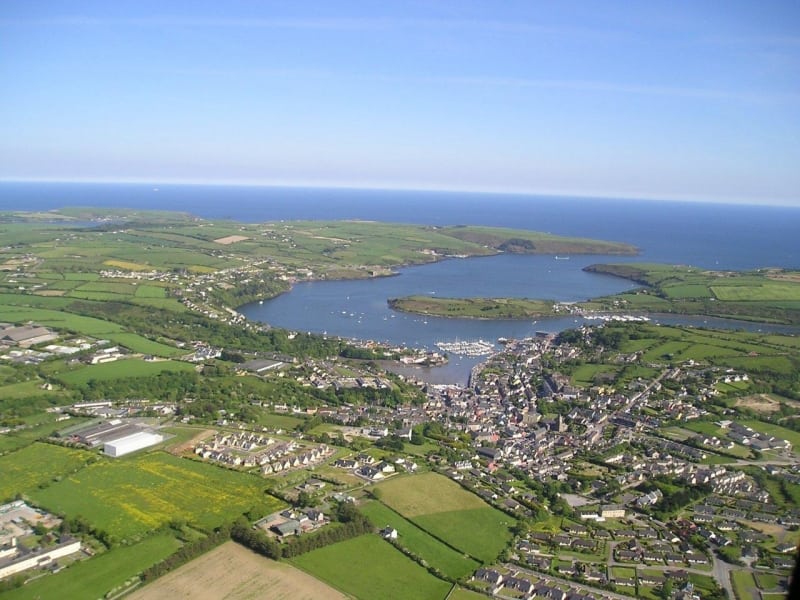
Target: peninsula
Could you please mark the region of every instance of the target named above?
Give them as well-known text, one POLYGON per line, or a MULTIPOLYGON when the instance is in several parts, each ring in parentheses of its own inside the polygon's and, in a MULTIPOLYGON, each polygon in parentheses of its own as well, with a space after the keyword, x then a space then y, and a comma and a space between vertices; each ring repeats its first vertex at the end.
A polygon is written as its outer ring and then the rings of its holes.
POLYGON ((612 314, 635 313, 668 313, 711 316, 758 322, 793 325, 800 324, 800 273, 781 269, 763 269, 755 271, 741 272, 704 270, 688 266, 635 263, 590 265, 583 270, 626 278, 642 285, 638 289, 580 303, 561 304, 548 300, 521 298, 456 298, 417 296, 388 299, 389 306, 393 309, 432 316, 460 318, 495 319, 526 319, 563 314, 592 315, 598 313, 612 314))

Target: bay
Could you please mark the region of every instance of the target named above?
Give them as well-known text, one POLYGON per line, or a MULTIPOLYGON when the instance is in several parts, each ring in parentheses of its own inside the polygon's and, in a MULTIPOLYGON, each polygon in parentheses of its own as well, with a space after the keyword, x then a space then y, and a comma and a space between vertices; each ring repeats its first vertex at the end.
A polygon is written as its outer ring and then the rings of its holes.
MULTIPOLYGON (((0 187, 0 210, 50 210, 66 206, 92 206, 185 211, 205 218, 257 222, 303 219, 355 219, 437 225, 473 224, 525 229, 630 243, 641 249, 637 257, 571 256, 569 261, 557 261, 545 256, 502 256, 446 261, 431 265, 399 269, 399 276, 363 281, 298 283, 290 293, 240 308, 249 318, 292 329, 431 348, 439 341, 520 337, 540 331, 557 332, 582 322, 570 317, 522 321, 446 319, 405 314, 388 309, 388 298, 409 295, 527 297, 572 302, 631 289, 626 280, 581 271, 582 267, 590 263, 636 261, 694 265, 702 268, 742 270, 770 267, 800 268, 800 206, 728 205, 714 203, 437 192, 229 186, 1 182, 0 187)), ((663 323, 785 331, 793 329, 714 319, 665 316, 656 318, 663 323)), ((429 380, 464 383, 471 367, 481 359, 464 357, 425 375, 429 380)))

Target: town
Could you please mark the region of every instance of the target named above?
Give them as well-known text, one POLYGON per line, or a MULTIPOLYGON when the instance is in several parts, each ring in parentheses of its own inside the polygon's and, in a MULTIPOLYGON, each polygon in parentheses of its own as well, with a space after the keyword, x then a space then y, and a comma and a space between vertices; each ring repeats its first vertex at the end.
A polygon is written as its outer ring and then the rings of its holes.
MULTIPOLYGON (((428 473, 448 478, 489 505, 515 518, 514 536, 495 562, 476 569, 464 584, 499 597, 601 598, 606 590, 624 597, 643 597, 669 590, 672 598, 736 597, 734 572, 750 575, 765 595, 780 594, 793 562, 800 511, 792 500, 800 486, 800 460, 790 440, 773 434, 765 422, 747 418, 728 399, 731 390, 746 390, 755 382, 747 370, 667 357, 648 363, 645 350, 631 353, 611 348, 619 339, 655 326, 639 323, 612 323, 520 340, 504 340, 504 348, 476 367, 466 387, 406 381, 421 393, 410 403, 257 403, 265 423, 284 423, 290 427, 252 425, 237 419, 237 412, 220 409, 210 423, 184 412, 185 402, 99 401, 54 408, 56 413, 82 422, 58 430, 51 443, 102 450, 112 458, 159 445, 171 436, 167 426, 176 420, 193 427, 205 421, 205 432, 173 452, 227 468, 278 478, 273 492, 301 509, 287 509, 263 516, 254 526, 280 541, 311 534, 330 522, 326 514, 347 498, 358 507, 380 491, 382 482, 428 473), (590 369, 590 382, 580 371, 590 369)), ((342 360, 261 361, 243 365, 246 373, 273 380, 288 379, 331 392, 390 390, 399 376, 376 375, 350 364, 345 378, 342 360)), ((7 342, 49 344, 59 337, 46 327, 5 328, 7 342)), ((69 341, 94 363, 96 343, 82 339, 69 341)), ((394 544, 403 547, 404 531, 387 526, 380 530, 394 544)), ((216 349, 200 358, 214 361, 225 349, 216 349)))

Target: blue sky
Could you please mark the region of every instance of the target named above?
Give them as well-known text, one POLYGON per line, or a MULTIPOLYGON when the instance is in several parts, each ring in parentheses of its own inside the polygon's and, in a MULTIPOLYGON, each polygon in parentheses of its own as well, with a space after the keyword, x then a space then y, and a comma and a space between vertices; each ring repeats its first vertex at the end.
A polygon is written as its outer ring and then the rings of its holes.
POLYGON ((156 1, 2 1, 0 10, 0 179, 181 181, 451 189, 783 203, 800 203, 800 5, 795 1, 644 2, 424 1, 156 1))

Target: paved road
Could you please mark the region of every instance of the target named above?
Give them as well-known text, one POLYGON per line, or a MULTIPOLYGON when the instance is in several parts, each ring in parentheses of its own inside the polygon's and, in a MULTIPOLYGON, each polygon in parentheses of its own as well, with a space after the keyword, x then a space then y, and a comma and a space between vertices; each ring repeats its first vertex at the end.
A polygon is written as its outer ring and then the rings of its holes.
POLYGON ((728 595, 728 597, 732 600, 736 598, 733 588, 730 575, 732 570, 737 568, 740 569, 742 568, 731 565, 720 559, 715 555, 712 556, 713 566, 713 574, 716 581, 721 585, 728 595))

